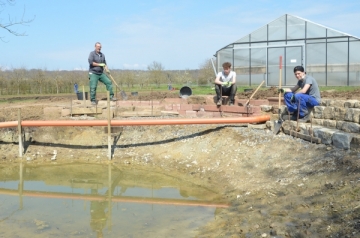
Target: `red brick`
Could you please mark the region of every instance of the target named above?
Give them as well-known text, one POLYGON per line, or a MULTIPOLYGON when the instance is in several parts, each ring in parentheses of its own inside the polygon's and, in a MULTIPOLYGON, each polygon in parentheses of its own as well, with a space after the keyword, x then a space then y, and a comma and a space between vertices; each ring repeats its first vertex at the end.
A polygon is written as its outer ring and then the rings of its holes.
POLYGON ((192 110, 196 111, 200 111, 201 108, 203 108, 203 106, 199 104, 193 104, 192 106, 192 110))
POLYGON ((183 100, 185 99, 179 98, 165 98, 164 101, 166 103, 179 103, 179 104, 185 101, 183 100))
POLYGON ((212 117, 213 116, 213 112, 199 111, 197 113, 198 118, 199 117, 212 117))
POLYGON ((171 110, 181 110, 180 105, 181 104, 172 104, 173 109, 171 110))
POLYGON ((173 110, 173 108, 172 104, 169 104, 165 105, 165 110, 173 110))
POLYGON ((212 111, 213 112, 220 111, 220 107, 219 107, 215 105, 204 105, 204 110, 207 111, 212 111))
POLYGON ((197 117, 197 112, 195 111, 190 110, 186 110, 186 112, 185 110, 186 116, 191 117, 197 117))
POLYGON ((178 111, 179 115, 186 115, 186 111, 184 110, 180 110, 178 111))
POLYGON ((193 108, 191 104, 190 104, 180 104, 180 110, 191 110, 192 112, 193 108))

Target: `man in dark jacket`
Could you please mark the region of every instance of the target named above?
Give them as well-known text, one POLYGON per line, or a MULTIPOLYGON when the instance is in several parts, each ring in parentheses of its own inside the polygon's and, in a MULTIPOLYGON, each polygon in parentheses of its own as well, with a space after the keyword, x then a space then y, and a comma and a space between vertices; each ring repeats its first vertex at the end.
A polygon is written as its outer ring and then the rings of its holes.
POLYGON ((88 59, 89 65, 89 69, 90 91, 90 95, 91 103, 92 105, 96 105, 96 92, 98 81, 102 82, 106 85, 106 89, 110 92, 110 100, 115 101, 116 101, 116 99, 113 92, 112 85, 111 81, 104 72, 104 70, 109 73, 108 67, 107 67, 106 63, 105 56, 101 51, 101 43, 97 42, 95 44, 95 50, 91 52, 90 53, 88 59))

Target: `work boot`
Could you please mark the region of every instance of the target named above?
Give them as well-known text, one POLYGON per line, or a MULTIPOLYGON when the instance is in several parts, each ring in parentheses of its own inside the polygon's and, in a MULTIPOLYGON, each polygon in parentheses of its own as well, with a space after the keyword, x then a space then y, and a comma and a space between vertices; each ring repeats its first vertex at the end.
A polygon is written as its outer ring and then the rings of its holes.
POLYGON ((285 120, 283 121, 288 120, 297 121, 297 114, 293 114, 287 115, 289 114, 284 114, 280 117, 282 117, 282 120, 285 120))
POLYGON ((222 99, 220 97, 217 102, 217 106, 221 106, 222 104, 222 99))
POLYGON ((96 105, 96 101, 91 101, 91 105, 96 105))
POLYGON ((232 100, 229 105, 232 106, 234 106, 234 102, 232 100))
POLYGON ((310 113, 301 118, 299 118, 299 122, 301 122, 306 123, 310 121, 310 113))
POLYGON ((110 101, 116 101, 118 100, 114 97, 112 97, 111 96, 110 101))

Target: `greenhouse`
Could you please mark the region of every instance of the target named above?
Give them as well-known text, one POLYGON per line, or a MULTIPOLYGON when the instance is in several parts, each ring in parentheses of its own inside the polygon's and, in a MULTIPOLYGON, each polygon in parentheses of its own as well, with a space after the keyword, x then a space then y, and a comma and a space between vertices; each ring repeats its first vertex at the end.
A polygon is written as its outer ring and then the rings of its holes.
POLYGON ((258 85, 264 80, 267 86, 278 86, 280 79, 280 72, 282 85, 291 86, 296 84, 296 78, 294 77, 293 68, 298 65, 304 66, 306 73, 314 77, 320 86, 360 86, 360 39, 350 35, 315 23, 296 16, 286 14, 238 40, 224 47, 215 53, 217 71, 222 71, 222 63, 227 61, 232 63, 233 70, 237 72, 237 83, 240 85, 258 85), (280 57, 282 66, 280 70, 280 57))

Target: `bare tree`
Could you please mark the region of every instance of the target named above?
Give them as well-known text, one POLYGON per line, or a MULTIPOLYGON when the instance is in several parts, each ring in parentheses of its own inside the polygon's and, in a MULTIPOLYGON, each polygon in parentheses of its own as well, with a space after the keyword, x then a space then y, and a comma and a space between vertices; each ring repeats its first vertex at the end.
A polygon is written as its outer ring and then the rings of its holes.
MULTIPOLYGON (((26 32, 19 32, 18 30, 14 29, 14 27, 20 25, 25 26, 35 20, 35 16, 31 18, 27 19, 23 18, 25 17, 25 7, 22 15, 20 19, 13 18, 9 16, 7 20, 5 22, 2 17, 1 19, 0 17, 0 28, 1 28, 7 31, 11 34, 17 36, 26 36, 26 32)), ((3 12, 6 6, 14 6, 16 2, 16 0, 0 0, 0 14, 3 14, 3 12)), ((1 40, 4 41, 4 36, 0 37, 1 40)))
POLYGON ((157 85, 157 87, 160 87, 160 84, 165 82, 166 80, 166 78, 164 72, 164 68, 161 63, 154 61, 150 66, 149 64, 148 68, 150 74, 149 77, 151 82, 157 85))
POLYGON ((25 67, 24 67, 17 69, 13 69, 12 71, 11 78, 13 82, 14 90, 16 87, 16 94, 20 95, 21 84, 24 80, 26 76, 26 71, 25 67))
POLYGON ((212 59, 207 59, 200 65, 199 69, 200 68, 199 76, 198 81, 199 85, 205 85, 214 81, 215 77, 215 75, 211 60, 212 59))

